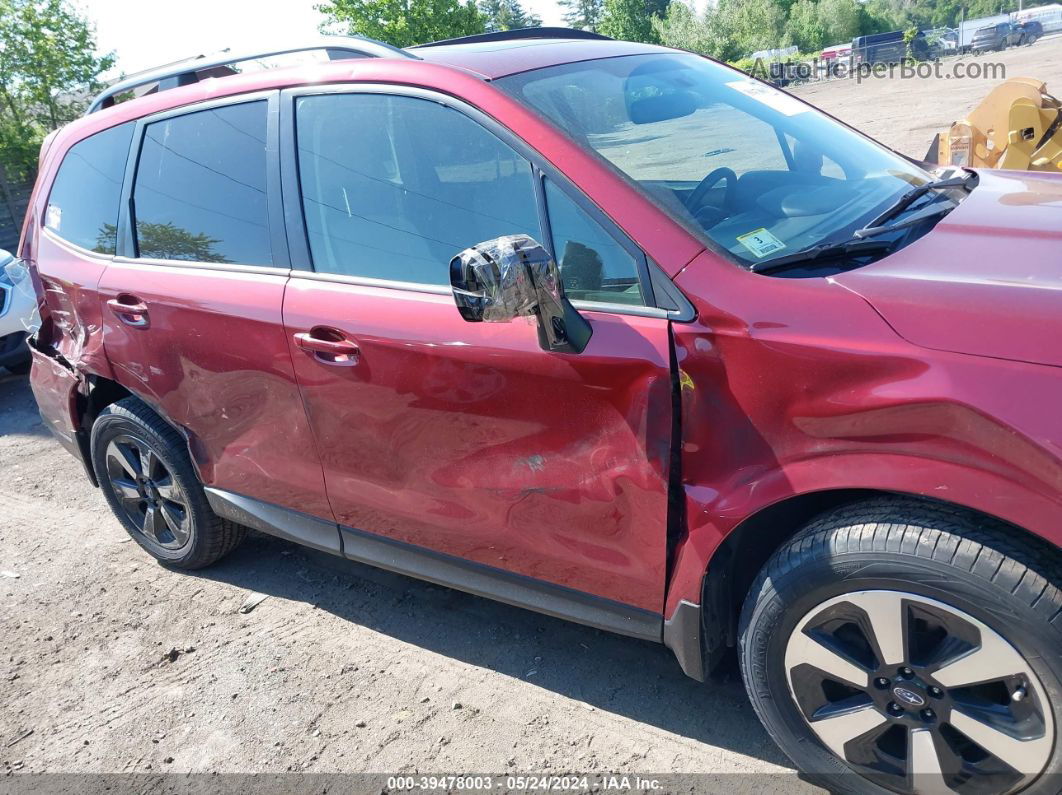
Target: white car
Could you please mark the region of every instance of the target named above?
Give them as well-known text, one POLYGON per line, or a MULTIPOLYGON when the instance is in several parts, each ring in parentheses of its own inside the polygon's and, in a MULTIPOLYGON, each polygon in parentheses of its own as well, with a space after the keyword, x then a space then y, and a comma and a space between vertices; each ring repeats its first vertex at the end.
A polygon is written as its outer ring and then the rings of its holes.
POLYGON ((0 249, 0 367, 5 367, 11 372, 18 374, 28 373, 30 365, 30 353, 26 342, 28 325, 34 313, 36 302, 32 289, 23 289, 21 285, 15 284, 5 268, 16 259, 8 252, 0 249))

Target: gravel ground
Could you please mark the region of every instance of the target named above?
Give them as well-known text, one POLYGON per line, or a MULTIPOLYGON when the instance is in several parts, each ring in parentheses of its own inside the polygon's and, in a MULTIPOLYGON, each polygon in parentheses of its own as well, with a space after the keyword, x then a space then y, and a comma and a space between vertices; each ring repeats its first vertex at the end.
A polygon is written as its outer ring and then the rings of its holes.
MULTIPOLYGON (((38 418, 25 378, 0 376, 0 694, 0 759, 4 773, 409 773, 539 773, 573 771, 625 773, 791 774, 790 765, 761 729, 735 676, 703 685, 684 677, 663 647, 610 635, 340 560, 265 536, 252 535, 238 551, 214 568, 190 574, 160 568, 129 540, 75 463, 48 435, 38 418), (238 612, 251 590, 268 595, 250 613, 238 612)), ((936 131, 964 114, 990 87, 981 80, 852 80, 800 87, 795 92, 901 151, 921 157, 936 131)), ((1033 74, 1062 89, 1062 37, 989 58, 1007 64, 1008 75, 1033 74)), ((759 776, 727 778, 726 788, 736 791, 806 790, 795 778, 759 776)), ((687 789, 718 789, 719 781, 696 779, 687 789)))
POLYGON ((1003 79, 1014 77, 1034 77, 1047 83, 1048 90, 1062 97, 1062 35, 1052 35, 1031 45, 976 57, 950 58, 940 60, 942 73, 939 77, 904 79, 868 79, 860 84, 854 77, 793 87, 793 93, 900 152, 919 159, 924 157, 935 135, 966 115, 1003 79), (1006 75, 989 78, 947 78, 959 60, 968 74, 971 65, 1002 64, 1006 75))

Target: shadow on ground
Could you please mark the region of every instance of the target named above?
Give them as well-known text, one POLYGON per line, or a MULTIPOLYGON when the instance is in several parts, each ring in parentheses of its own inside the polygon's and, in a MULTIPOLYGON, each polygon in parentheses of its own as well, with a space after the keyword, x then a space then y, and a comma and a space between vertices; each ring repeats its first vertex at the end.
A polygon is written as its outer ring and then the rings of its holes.
POLYGON ((309 603, 340 618, 422 648, 472 665, 488 668, 586 704, 703 743, 753 756, 789 769, 790 764, 767 736, 754 714, 735 669, 708 683, 699 683, 684 676, 668 649, 653 643, 621 637, 349 561, 254 532, 230 557, 213 567, 193 574, 277 597, 309 603))

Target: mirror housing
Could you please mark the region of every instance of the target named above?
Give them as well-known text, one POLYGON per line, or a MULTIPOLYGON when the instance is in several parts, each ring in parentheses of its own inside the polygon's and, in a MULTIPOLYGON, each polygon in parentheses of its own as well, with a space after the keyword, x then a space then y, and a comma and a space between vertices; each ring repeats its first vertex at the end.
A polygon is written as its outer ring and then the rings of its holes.
POLYGON ((581 353, 592 335, 592 328, 565 297, 558 266, 545 248, 528 235, 511 235, 480 243, 459 253, 450 261, 450 277, 454 298, 459 312, 466 321, 505 323, 520 317, 536 317, 540 347, 547 352, 581 353))

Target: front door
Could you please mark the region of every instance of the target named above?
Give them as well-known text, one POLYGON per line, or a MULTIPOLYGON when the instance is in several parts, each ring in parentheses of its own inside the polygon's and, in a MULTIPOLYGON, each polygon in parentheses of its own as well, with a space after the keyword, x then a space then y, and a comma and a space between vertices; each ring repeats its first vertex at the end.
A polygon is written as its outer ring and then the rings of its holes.
POLYGON ((284 320, 299 382, 323 463, 329 501, 344 533, 367 532, 653 611, 661 609, 665 573, 667 489, 671 418, 668 319, 643 305, 644 259, 558 184, 547 179, 472 113, 423 96, 335 91, 290 97, 299 185, 285 185, 285 196, 300 202, 314 272, 294 272, 284 297, 284 320), (588 348, 580 355, 543 353, 531 323, 475 324, 462 321, 448 288, 448 260, 466 247, 504 234, 529 233, 559 255, 569 298, 578 299, 594 330, 588 348))

